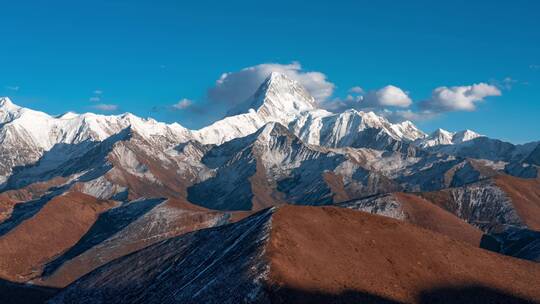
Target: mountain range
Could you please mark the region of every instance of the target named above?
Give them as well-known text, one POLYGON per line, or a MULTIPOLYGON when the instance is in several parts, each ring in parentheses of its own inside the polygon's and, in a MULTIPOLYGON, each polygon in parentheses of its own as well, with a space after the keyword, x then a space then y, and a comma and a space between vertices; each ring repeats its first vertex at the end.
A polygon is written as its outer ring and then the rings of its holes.
POLYGON ((0 274, 3 303, 16 302, 20 293, 35 295, 25 302, 76 303, 322 303, 336 301, 342 303, 430 303, 439 299, 451 299, 456 302, 479 302, 505 298, 505 302, 540 301, 540 231, 540 141, 516 145, 466 130, 453 132, 440 129, 428 135, 409 121, 394 123, 373 112, 350 110, 335 114, 319 108, 315 99, 297 82, 274 71, 249 99, 230 110, 224 118, 198 130, 190 130, 177 123, 167 124, 129 114, 109 115, 67 113, 56 116, 18 106, 8 98, 0 98, 0 274))

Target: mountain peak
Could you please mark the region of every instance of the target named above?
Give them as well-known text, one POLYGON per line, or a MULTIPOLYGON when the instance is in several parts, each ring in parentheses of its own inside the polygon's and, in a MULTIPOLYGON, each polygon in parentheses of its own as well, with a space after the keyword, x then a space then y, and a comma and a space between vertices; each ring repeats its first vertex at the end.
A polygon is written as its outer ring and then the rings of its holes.
POLYGON ((0 97, 0 107, 1 109, 10 110, 19 109, 20 107, 14 104, 9 97, 0 97))
POLYGON ((422 138, 416 141, 416 143, 419 147, 426 148, 442 145, 449 145, 453 144, 453 138, 455 134, 455 133, 439 128, 433 132, 428 136, 424 138, 422 138))
POLYGON ((455 143, 460 143, 474 139, 478 137, 479 137, 483 136, 471 130, 467 129, 466 130, 460 131, 454 134, 452 141, 455 143))
POLYGON ((438 128, 430 135, 435 136, 450 136, 450 137, 454 135, 454 133, 444 129, 440 128, 438 128))
POLYGON ((290 78, 284 74, 279 72, 273 71, 266 78, 260 85, 258 90, 263 89, 263 90, 273 85, 276 86, 276 85, 287 86, 299 86, 298 82, 290 78))
POLYGON ((432 132, 428 138, 434 140, 438 142, 438 144, 451 144, 455 133, 441 128, 439 128, 432 132))
POLYGON ((0 123, 6 123, 14 119, 19 116, 23 108, 20 107, 16 105, 7 97, 0 97, 0 123))
POLYGON ((417 144, 421 147, 425 148, 444 145, 451 145, 460 144, 482 136, 475 132, 467 129, 462 131, 456 132, 452 132, 439 128, 432 133, 426 138, 418 141, 417 144))
POLYGON ((267 80, 274 80, 282 78, 282 79, 291 80, 288 77, 281 73, 280 72, 272 71, 267 78, 267 80))
POLYGON ((73 119, 79 117, 79 113, 78 115, 77 113, 70 111, 67 112, 57 116, 56 118, 61 119, 73 119))
POLYGON ((271 121, 289 122, 290 118, 297 115, 302 112, 312 110, 316 108, 316 101, 302 85, 296 81, 279 72, 272 72, 259 87, 255 93, 247 100, 230 111, 227 116, 250 112, 250 110, 254 110, 266 120, 271 121))

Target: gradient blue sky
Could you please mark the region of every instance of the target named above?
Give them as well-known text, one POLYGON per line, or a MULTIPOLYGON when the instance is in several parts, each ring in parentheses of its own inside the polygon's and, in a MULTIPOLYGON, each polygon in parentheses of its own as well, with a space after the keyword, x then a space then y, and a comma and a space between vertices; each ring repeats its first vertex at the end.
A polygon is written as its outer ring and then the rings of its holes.
POLYGON ((408 92, 414 101, 428 98, 435 87, 468 85, 480 82, 495 83, 509 77, 513 80, 511 86, 502 90, 502 97, 488 97, 475 111, 446 113, 434 119, 416 122, 424 131, 431 131, 438 127, 453 130, 468 128, 490 136, 518 143, 540 139, 540 1, 444 1, 375 1, 318 1, 190 1, 182 4, 178 1, 23 1, 0 0, 2 24, 0 28, 0 96, 10 96, 15 103, 51 113, 94 111, 95 102, 89 101, 96 90, 102 91, 100 103, 119 105, 115 113, 128 112, 169 122, 177 121, 188 127, 199 127, 208 122, 208 118, 189 111, 171 111, 170 106, 183 98, 189 98, 198 103, 204 101, 207 91, 224 72, 233 72, 249 66, 271 62, 287 64, 297 60, 305 70, 322 72, 336 85, 335 96, 345 97, 349 88, 356 86, 369 90, 392 84, 408 92))

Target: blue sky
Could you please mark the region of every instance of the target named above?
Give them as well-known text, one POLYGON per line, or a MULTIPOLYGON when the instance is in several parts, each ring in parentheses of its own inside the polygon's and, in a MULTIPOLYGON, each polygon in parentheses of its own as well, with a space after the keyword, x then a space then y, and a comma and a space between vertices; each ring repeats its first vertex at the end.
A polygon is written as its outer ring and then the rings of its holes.
POLYGON ((475 103, 474 109, 447 111, 415 123, 427 132, 439 127, 452 130, 472 129, 484 134, 518 143, 540 139, 540 1, 449 1, 362 1, 196 1, 93 1, 14 1, 0 0, 2 15, 0 58, 0 96, 10 96, 15 103, 51 113, 98 111, 97 104, 114 105, 103 113, 131 112, 144 117, 150 116, 168 122, 177 121, 188 127, 199 127, 221 115, 224 107, 209 103, 207 94, 222 74, 265 63, 302 64, 298 73, 313 71, 322 73, 335 88, 327 100, 345 99, 351 87, 359 86, 368 92, 390 84, 403 90, 413 102, 411 109, 417 111, 421 101, 429 99, 434 89, 440 87, 466 86, 482 83, 499 87, 501 96, 488 96, 475 103), (175 109, 171 106, 186 98, 191 100, 191 109, 175 109))

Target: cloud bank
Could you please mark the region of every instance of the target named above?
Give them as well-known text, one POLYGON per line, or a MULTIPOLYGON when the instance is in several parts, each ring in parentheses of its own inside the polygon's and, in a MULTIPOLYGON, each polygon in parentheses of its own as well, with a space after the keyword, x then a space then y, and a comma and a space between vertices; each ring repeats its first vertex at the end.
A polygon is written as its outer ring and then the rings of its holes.
POLYGON ((304 71, 300 63, 294 62, 290 64, 265 63, 245 68, 236 72, 223 73, 214 86, 208 90, 208 100, 211 102, 225 103, 235 105, 248 99, 268 76, 272 72, 278 72, 284 74, 290 78, 297 81, 320 103, 328 99, 334 92, 335 85, 327 80, 326 75, 320 72, 314 71, 304 71))
POLYGON ((371 90, 364 95, 364 90, 359 87, 354 87, 349 90, 350 94, 346 98, 342 99, 337 98, 325 103, 321 104, 322 107, 333 112, 341 112, 348 109, 367 110, 371 110, 375 111, 389 107, 406 108, 410 106, 413 102, 406 92, 400 88, 392 85, 388 85, 378 90, 371 90))
POLYGON ((405 108, 411 106, 412 102, 407 93, 401 89, 392 85, 388 85, 378 90, 371 91, 365 96, 363 102, 364 106, 369 107, 396 107, 405 108))
MULTIPOLYGON (((430 98, 417 102, 413 102, 407 91, 393 85, 388 85, 382 88, 375 90, 371 90, 364 94, 364 90, 354 89, 360 87, 354 87, 349 90, 350 94, 343 99, 337 98, 323 104, 324 109, 334 112, 341 112, 348 109, 353 109, 365 111, 373 111, 380 115, 384 116, 391 121, 398 122, 406 120, 419 121, 431 119, 447 112, 462 111, 475 111, 478 104, 482 102, 488 97, 502 95, 501 91, 497 86, 484 83, 480 83, 471 85, 450 87, 444 86, 438 87, 433 90, 430 98)), ((512 80, 511 78, 505 78, 504 83, 507 87, 512 80)))
POLYGON ((493 96, 501 96, 501 91, 495 86, 484 83, 469 85, 470 86, 439 87, 434 90, 430 99, 420 102, 420 109, 441 113, 441 112, 460 111, 472 111, 476 110, 476 105, 481 102, 483 102, 486 97, 493 96))
POLYGON ((173 109, 178 110, 183 110, 189 108, 193 103, 193 101, 189 99, 185 98, 182 99, 176 103, 172 105, 173 109))
POLYGON ((473 111, 488 97, 501 95, 501 89, 510 89, 515 80, 508 77, 498 84, 479 83, 470 85, 456 86, 441 86, 434 89, 429 98, 415 101, 411 98, 408 91, 390 84, 378 89, 366 90, 360 86, 354 86, 347 91, 348 95, 344 98, 333 97, 336 86, 328 80, 324 73, 317 71, 305 71, 299 62, 293 62, 289 64, 264 63, 244 68, 238 71, 223 73, 216 81, 214 86, 208 89, 205 96, 197 102, 189 99, 183 99, 169 107, 173 110, 180 110, 193 115, 209 122, 213 121, 238 104, 248 99, 268 76, 271 72, 279 72, 300 83, 315 99, 321 108, 337 113, 350 109, 375 112, 386 117, 390 120, 396 122, 407 120, 418 121, 432 119, 446 112, 463 111, 473 111))
POLYGON ((109 112, 118 110, 118 105, 112 104, 98 104, 91 107, 93 108, 100 111, 109 112))

